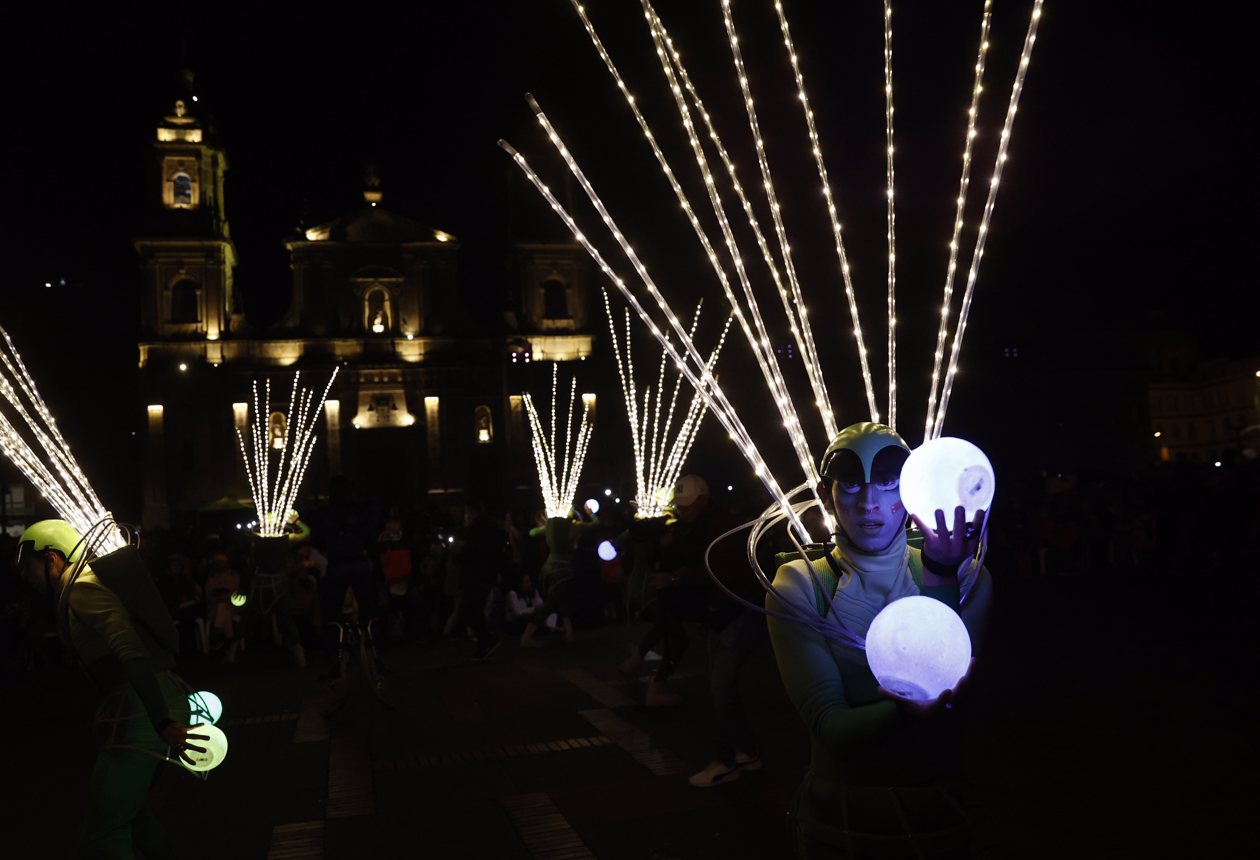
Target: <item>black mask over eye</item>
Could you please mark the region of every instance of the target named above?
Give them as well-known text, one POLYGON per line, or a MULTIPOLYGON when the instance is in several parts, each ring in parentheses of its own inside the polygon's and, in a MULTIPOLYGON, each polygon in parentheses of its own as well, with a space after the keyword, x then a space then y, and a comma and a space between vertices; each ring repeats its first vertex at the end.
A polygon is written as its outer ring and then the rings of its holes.
MULTIPOLYGON (((865 469, 857 454, 850 450, 840 450, 831 458, 823 477, 835 482, 843 492, 857 493, 867 481, 865 469)), ((881 450, 875 455, 871 464, 870 482, 884 491, 898 488, 901 469, 908 456, 907 452, 899 447, 891 446, 881 450)))

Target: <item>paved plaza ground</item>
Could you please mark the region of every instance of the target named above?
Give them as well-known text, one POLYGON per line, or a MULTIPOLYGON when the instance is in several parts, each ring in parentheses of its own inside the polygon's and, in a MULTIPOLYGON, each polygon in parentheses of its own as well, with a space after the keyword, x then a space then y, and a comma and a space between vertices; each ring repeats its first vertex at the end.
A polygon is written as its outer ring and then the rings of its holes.
MULTIPOLYGON (((808 759, 808 735, 787 700, 768 649, 749 666, 742 685, 766 767, 718 790, 693 789, 686 778, 711 760, 715 747, 703 647, 691 648, 676 681, 686 700, 676 709, 647 709, 642 704, 643 681, 616 671, 642 628, 631 624, 580 630, 576 643, 523 652, 509 640, 490 662, 472 663, 472 643, 461 639, 396 644, 385 651, 387 707, 364 687, 331 688, 319 680, 330 664, 318 656, 300 670, 278 649, 254 648, 233 668, 209 658, 190 659, 180 670, 191 684, 220 694, 231 755, 205 782, 171 768, 163 816, 184 858, 715 858, 787 856, 786 811, 808 759)), ((978 824, 977 857, 1255 857, 1255 721, 1243 704, 1256 687, 1254 635, 1245 590, 1231 590, 1219 576, 1215 615, 1190 612, 1174 581, 1118 581, 1102 576, 998 581, 997 616, 965 710, 968 788, 978 824)), ((6 832, 23 848, 6 857, 72 857, 92 753, 88 725, 95 695, 77 669, 53 667, 19 675, 5 690, 6 832)))

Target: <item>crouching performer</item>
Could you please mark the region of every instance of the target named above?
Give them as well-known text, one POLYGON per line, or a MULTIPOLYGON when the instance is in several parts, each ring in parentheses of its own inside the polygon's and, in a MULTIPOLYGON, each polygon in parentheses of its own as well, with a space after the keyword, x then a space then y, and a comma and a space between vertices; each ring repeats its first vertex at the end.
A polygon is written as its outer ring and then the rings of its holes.
POLYGON ((151 790, 165 761, 194 763, 188 752, 206 752, 196 743, 207 738, 190 728, 189 688, 172 671, 178 641, 174 625, 133 547, 126 547, 100 559, 90 559, 87 542, 67 521, 54 519, 33 523, 20 537, 17 566, 28 583, 56 607, 58 628, 64 643, 104 695, 95 722, 102 743, 92 770, 80 854, 86 858, 161 858, 174 856, 169 841, 148 805, 151 790))
POLYGON ((779 567, 766 602, 775 657, 787 692, 811 734, 812 753, 809 771, 793 802, 793 827, 798 857, 969 857, 971 830, 954 782, 960 753, 952 690, 927 703, 899 699, 880 687, 854 637, 865 637, 872 620, 885 606, 900 598, 920 594, 940 600, 961 614, 977 652, 992 590, 989 575, 976 560, 984 513, 968 528, 961 507, 952 517, 952 530, 946 528, 944 512, 938 512, 935 528, 915 520, 922 532, 922 550, 911 546, 899 486, 900 472, 910 450, 900 436, 884 425, 863 422, 844 429, 830 445, 820 464, 818 495, 838 527, 834 545, 811 560, 797 559, 779 567), (783 616, 812 617, 844 635, 826 636, 816 624, 792 623, 783 616))

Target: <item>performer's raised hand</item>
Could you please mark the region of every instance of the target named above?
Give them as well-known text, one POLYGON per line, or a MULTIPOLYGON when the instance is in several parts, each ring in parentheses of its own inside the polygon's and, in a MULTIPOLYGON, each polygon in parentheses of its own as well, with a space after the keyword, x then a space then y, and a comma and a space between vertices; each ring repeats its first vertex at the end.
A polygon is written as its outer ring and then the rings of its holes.
POLYGON ((949 529, 946 524, 945 511, 937 509, 935 516, 937 527, 931 528, 916 516, 912 514, 912 519, 924 536, 922 551, 927 558, 943 566, 956 567, 964 560, 975 555, 978 550, 986 514, 984 510, 977 511, 974 523, 968 525, 964 506, 955 507, 953 528, 949 529))

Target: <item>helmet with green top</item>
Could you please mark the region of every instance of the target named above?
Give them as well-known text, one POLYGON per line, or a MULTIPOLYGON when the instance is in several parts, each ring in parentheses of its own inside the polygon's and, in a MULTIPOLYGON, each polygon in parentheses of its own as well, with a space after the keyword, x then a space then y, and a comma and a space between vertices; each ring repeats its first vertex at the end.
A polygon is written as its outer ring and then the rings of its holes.
POLYGON ((829 479, 837 479, 844 475, 855 479, 859 477, 864 484, 874 482, 873 472, 885 468, 899 470, 911 451, 897 431, 886 425, 872 422, 860 422, 845 428, 833 440, 822 457, 819 467, 819 476, 829 479))
POLYGON ((25 554, 54 550, 60 553, 67 562, 72 562, 78 559, 83 553, 82 537, 76 529, 63 519, 47 519, 30 524, 19 539, 18 559, 19 563, 25 554))

